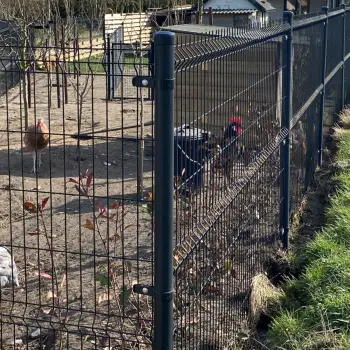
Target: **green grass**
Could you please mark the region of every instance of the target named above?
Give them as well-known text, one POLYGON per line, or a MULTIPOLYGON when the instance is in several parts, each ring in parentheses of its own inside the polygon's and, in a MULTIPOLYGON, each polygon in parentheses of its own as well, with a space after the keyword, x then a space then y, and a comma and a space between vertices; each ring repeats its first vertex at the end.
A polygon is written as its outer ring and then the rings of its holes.
MULTIPOLYGON (((283 287, 285 294, 281 302, 281 309, 274 317, 269 329, 267 345, 269 349, 297 350, 350 349, 350 168, 343 167, 335 177, 338 187, 337 191, 331 199, 331 204, 326 213, 326 222, 324 228, 301 251, 298 261, 303 264, 304 269, 301 278, 297 280, 293 279, 288 280, 283 287)), ((345 128, 336 132, 339 147, 336 157, 336 163, 350 163, 350 135, 349 124, 345 128)), ((346 112, 349 118, 350 110, 346 112)))
MULTIPOLYGON (((95 74, 105 73, 105 69, 103 65, 103 54, 98 54, 100 55, 95 55, 90 57, 82 58, 74 63, 69 61, 67 64, 67 70, 70 72, 74 72, 74 69, 78 70, 81 74, 86 74, 90 73, 95 74)), ((140 58, 137 58, 129 56, 125 56, 123 60, 124 66, 128 72, 134 69, 135 64, 137 68, 138 64, 142 64, 142 69, 145 70, 145 67, 148 63, 148 58, 144 57, 140 58)))

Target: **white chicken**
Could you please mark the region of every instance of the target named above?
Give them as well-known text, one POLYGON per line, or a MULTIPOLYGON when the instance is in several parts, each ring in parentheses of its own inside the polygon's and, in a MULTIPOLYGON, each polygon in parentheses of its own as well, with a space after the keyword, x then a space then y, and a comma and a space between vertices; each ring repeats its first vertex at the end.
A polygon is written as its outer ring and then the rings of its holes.
POLYGON ((18 272, 16 264, 10 253, 7 248, 3 247, 0 247, 0 282, 1 288, 9 286, 14 286, 19 287, 18 272))

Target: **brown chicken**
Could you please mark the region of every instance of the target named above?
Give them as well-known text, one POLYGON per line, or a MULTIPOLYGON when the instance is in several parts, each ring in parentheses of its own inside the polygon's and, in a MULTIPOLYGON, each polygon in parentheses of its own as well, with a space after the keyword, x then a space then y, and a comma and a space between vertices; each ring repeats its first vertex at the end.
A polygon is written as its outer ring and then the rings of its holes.
POLYGON ((27 129, 24 138, 24 143, 27 151, 31 152, 33 157, 33 172, 36 173, 36 161, 38 155, 38 169, 42 165, 41 160, 41 153, 47 146, 49 142, 49 131, 42 118, 39 118, 36 125, 32 123, 27 129))

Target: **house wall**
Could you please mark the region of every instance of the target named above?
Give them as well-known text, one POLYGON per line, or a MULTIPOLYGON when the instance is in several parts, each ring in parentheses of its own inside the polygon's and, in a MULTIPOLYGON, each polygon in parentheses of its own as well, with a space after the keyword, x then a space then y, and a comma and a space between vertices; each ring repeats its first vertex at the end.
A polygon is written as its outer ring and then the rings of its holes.
POLYGON ((327 0, 309 0, 310 2, 310 13, 316 13, 321 12, 321 10, 323 6, 327 6, 327 0))
MULTIPOLYGON (((276 9, 277 10, 270 13, 270 18, 273 20, 280 19, 283 17, 284 7, 284 0, 271 0, 269 1, 276 9)), ((334 0, 309 0, 310 2, 310 13, 316 13, 321 12, 322 7, 327 5, 327 1, 336 1, 334 0)), ((294 4, 294 0, 290 0, 291 3, 294 4)))
MULTIPOLYGON (((222 14, 213 14, 213 25, 221 27, 235 27, 244 26, 248 24, 252 24, 252 22, 256 23, 260 23, 264 20, 269 19, 269 15, 259 12, 255 15, 244 15, 222 14)), ((207 14, 203 14, 202 20, 202 24, 209 25, 209 17, 207 14)))
POLYGON ((270 0, 269 2, 274 6, 276 10, 271 12, 269 15, 270 15, 271 20, 275 20, 280 19, 283 17, 284 7, 284 0, 270 0))
MULTIPOLYGON (((213 14, 214 25, 216 26, 225 27, 232 27, 234 23, 234 15, 240 22, 241 18, 240 19, 239 16, 231 14, 213 14)), ((208 25, 209 23, 209 15, 207 14, 203 14, 202 21, 202 23, 208 25)))

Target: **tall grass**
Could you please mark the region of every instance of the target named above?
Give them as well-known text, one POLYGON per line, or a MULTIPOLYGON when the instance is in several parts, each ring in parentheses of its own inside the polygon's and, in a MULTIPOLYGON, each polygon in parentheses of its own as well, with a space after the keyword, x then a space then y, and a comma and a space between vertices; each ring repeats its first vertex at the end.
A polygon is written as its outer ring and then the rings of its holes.
MULTIPOLYGON (((306 246, 298 260, 302 264, 303 272, 301 278, 297 280, 293 279, 288 280, 283 287, 284 293, 280 311, 274 317, 268 333, 268 349, 296 350, 337 349, 350 349, 350 167, 342 166, 335 179, 338 185, 337 191, 331 199, 331 204, 326 212, 326 222, 323 229, 306 246)), ((335 133, 338 146, 336 162, 345 165, 350 164, 350 108, 341 117, 343 128, 337 128, 335 133)))

